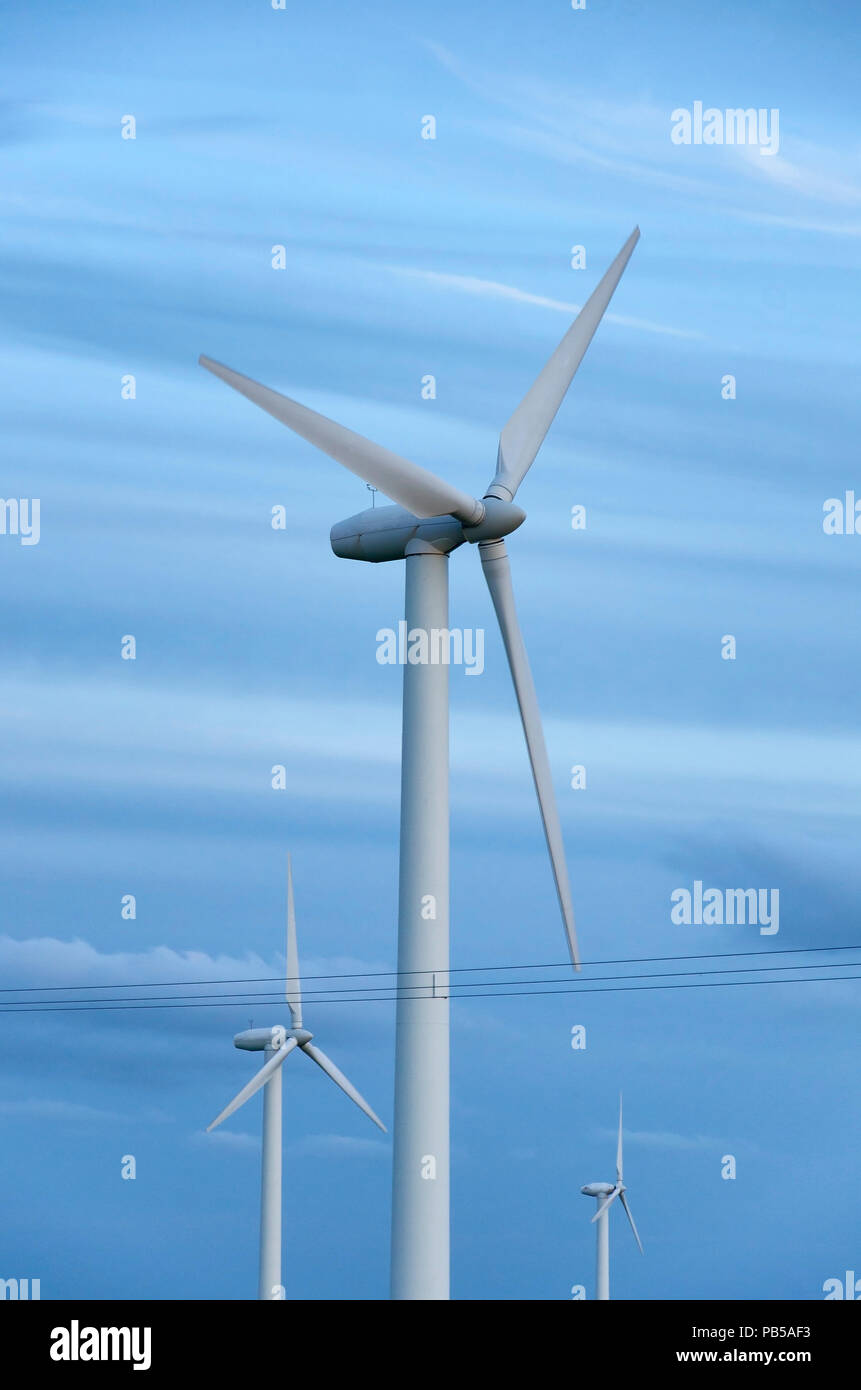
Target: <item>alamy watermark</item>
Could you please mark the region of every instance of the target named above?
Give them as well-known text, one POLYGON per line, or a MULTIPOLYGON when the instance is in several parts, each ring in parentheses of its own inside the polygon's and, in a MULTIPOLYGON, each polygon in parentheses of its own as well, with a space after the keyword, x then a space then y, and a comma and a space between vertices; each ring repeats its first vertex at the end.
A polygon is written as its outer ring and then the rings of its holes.
POLYGON ((35 1278, 7 1279, 0 1279, 0 1300, 41 1300, 40 1285, 40 1279, 35 1278))
POLYGON ((8 500, 0 498, 0 535, 19 536, 21 545, 35 545, 39 543, 40 535, 40 499, 14 498, 8 500))
POLYGON ((823 514, 822 529, 826 535, 850 535, 861 534, 861 497, 857 501, 855 490, 845 490, 843 498, 828 498, 823 504, 823 514))
POLYGON ((99 1327, 86 1325, 82 1327, 78 1319, 73 1319, 69 1327, 59 1326, 52 1329, 49 1355, 53 1361, 131 1361, 133 1371, 148 1370, 151 1365, 151 1327, 99 1327))
POLYGON ((822 1285, 825 1301, 834 1300, 842 1300, 857 1301, 861 1300, 861 1278, 856 1278, 855 1270, 846 1270, 845 1279, 835 1278, 826 1279, 822 1285))
POLYGON ((478 675, 484 671, 484 641, 485 633, 483 629, 438 629, 408 628, 406 620, 400 620, 397 629, 383 628, 376 633, 377 650, 376 659, 379 665, 463 665, 467 675, 478 675))
POLYGON ((670 119, 673 123, 670 139, 677 145, 745 145, 758 146, 760 155, 776 155, 779 149, 779 109, 731 108, 724 110, 711 107, 704 109, 702 101, 694 101, 692 109, 678 108, 672 111, 670 119))
POLYGON ((708 888, 704 892, 702 880, 695 880, 692 891, 685 888, 677 888, 671 891, 671 920, 674 924, 715 925, 759 925, 760 935, 773 935, 779 931, 779 889, 708 888))

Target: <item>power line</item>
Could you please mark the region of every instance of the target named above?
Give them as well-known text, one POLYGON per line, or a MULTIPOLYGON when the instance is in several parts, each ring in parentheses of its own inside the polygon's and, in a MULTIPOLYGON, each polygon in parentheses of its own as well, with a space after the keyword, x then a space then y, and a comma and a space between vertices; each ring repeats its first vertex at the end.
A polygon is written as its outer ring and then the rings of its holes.
MULTIPOLYGON (((861 974, 852 976, 803 977, 792 979, 770 979, 709 981, 703 980, 687 984, 633 985, 616 985, 598 989, 578 988, 497 991, 493 993, 448 995, 440 993, 439 998, 516 998, 551 995, 584 995, 614 992, 640 992, 729 987, 736 988, 751 985, 772 985, 861 980, 861 974)), ((119 1011, 235 1007, 247 1008, 248 997, 237 1003, 225 1003, 222 997, 218 1002, 187 1002, 105 1003, 89 1004, 78 1001, 60 1004, 40 1005, 24 1005, 0 1007, 0 1013, 72 1012, 119 1011)), ((416 998, 415 994, 408 996, 388 995, 357 998, 316 998, 315 1004, 382 1002, 391 1003, 402 997, 416 998)), ((656 977, 652 976, 606 977, 624 980, 656 977)), ((275 1003, 284 1003, 280 998, 275 1003)))
MULTIPOLYGON (((302 990, 303 1000, 317 1000, 320 995, 336 995, 344 1002, 350 1002, 353 996, 367 994, 370 989, 382 989, 387 992, 379 998, 423 998, 428 994, 416 994, 414 991, 445 990, 450 998, 483 996, 459 993, 472 985, 485 991, 501 984, 496 980, 463 982, 439 981, 438 976, 445 976, 448 972, 435 972, 404 972, 412 975, 421 974, 432 976, 425 981, 414 985, 368 986, 343 989, 302 990)), ((203 1000, 284 1003, 283 997, 271 991, 244 991, 203 995, 179 995, 163 997, 131 996, 123 1000, 110 996, 65 1002, 76 1005, 93 1004, 199 1001, 203 1000)), ((632 974, 596 976, 584 983, 591 984, 623 980, 671 979, 705 975, 743 974, 808 970, 816 966, 802 964, 755 966, 672 972, 668 971, 632 974)), ((17 1001, 3 1001, 0 1012, 34 1012, 43 1001, 17 1001)), ((562 983, 556 979, 531 978, 512 981, 514 985, 520 986, 562 983)), ((824 969, 840 970, 857 967, 858 961, 825 963, 824 969)), ((335 978, 358 978, 353 975, 335 978)), ((336 1002, 330 998, 322 1002, 336 1002)), ((511 994, 522 992, 512 989, 511 994)))
MULTIPOLYGON (((14 987, 0 986, 0 993, 45 993, 92 989, 163 988, 181 986, 227 984, 276 983, 284 986, 294 977, 267 976, 263 977, 235 977, 211 979, 186 979, 163 981, 135 981, 123 983, 14 987)), ((605 959, 581 962, 584 968, 601 965, 650 964, 704 960, 749 958, 768 955, 825 953, 839 951, 849 952, 861 950, 861 944, 810 948, 767 948, 758 951, 702 953, 698 954, 605 959)), ((570 960, 560 962, 516 964, 503 966, 491 965, 452 968, 438 973, 449 975, 475 973, 486 971, 499 973, 517 970, 570 969, 570 960)), ((375 972, 349 972, 298 976, 295 981, 301 985, 308 981, 321 980, 399 978, 429 972, 392 970, 375 972)))

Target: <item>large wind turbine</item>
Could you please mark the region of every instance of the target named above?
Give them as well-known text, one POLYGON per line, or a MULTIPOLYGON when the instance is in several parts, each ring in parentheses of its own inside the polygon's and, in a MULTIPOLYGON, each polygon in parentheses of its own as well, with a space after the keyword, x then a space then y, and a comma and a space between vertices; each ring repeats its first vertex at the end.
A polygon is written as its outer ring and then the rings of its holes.
POLYGON ((291 862, 288 854, 287 903, 286 1000, 292 1017, 292 1029, 279 1026, 246 1030, 233 1037, 236 1048, 251 1051, 263 1051, 266 1059, 259 1071, 207 1128, 207 1133, 214 1129, 237 1110, 263 1086, 263 1109, 259 1282, 258 1299, 269 1300, 283 1297, 281 1262, 282 1130, 282 1066, 288 1055, 297 1047, 319 1065, 327 1074, 384 1133, 386 1128, 355 1088, 323 1051, 312 1043, 313 1034, 303 1027, 291 862))
MULTIPOLYGON (((331 528, 331 544, 336 556, 373 563, 405 559, 405 615, 408 633, 440 634, 448 640, 448 554, 465 542, 476 543, 502 635, 518 703, 571 959, 579 969, 572 903, 558 813, 533 680, 517 618, 504 537, 522 524, 526 514, 513 500, 540 447, 639 238, 636 228, 501 432, 495 475, 481 501, 426 470, 282 395, 204 356, 203 366, 399 505, 368 509, 331 528)), ((445 993, 430 988, 435 975, 449 981, 449 737, 447 660, 408 662, 404 665, 398 953, 400 979, 418 983, 400 990, 397 1004, 392 1221, 392 1298, 436 1300, 449 1298, 449 1004, 445 993)))
POLYGON ((619 1120, 615 1184, 603 1183, 592 1183, 581 1188, 581 1194, 597 1198, 597 1210, 591 1221, 597 1225, 596 1300, 609 1300, 609 1223, 608 1208, 618 1196, 626 1212, 641 1254, 643 1249, 625 1194, 626 1190, 623 1179, 622 1098, 620 1093, 619 1120))

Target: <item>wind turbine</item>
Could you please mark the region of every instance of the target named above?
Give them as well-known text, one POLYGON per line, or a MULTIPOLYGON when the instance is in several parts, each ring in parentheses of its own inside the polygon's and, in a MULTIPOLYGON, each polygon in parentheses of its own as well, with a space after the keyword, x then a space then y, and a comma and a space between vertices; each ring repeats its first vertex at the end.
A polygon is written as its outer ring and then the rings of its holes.
POLYGON ((591 1221, 597 1225, 596 1300, 609 1300, 609 1223, 608 1208, 618 1196, 627 1215, 640 1252, 644 1252, 625 1194, 626 1190, 623 1177, 622 1097, 620 1093, 619 1120, 615 1184, 603 1183, 592 1183, 581 1188, 581 1194, 597 1198, 597 1210, 591 1221))
POLYGON ((579 970, 573 910, 560 824, 534 685, 517 617, 504 537, 522 524, 526 514, 513 500, 553 420, 640 236, 635 229, 501 432, 495 474, 481 500, 306 407, 203 355, 200 364, 398 505, 370 508, 332 527, 330 541, 336 556, 374 563, 405 559, 405 615, 408 634, 419 632, 418 659, 404 664, 398 946, 399 979, 417 982, 400 989, 397 1003, 392 1218, 392 1298, 439 1301, 449 1297, 449 1004, 447 994, 431 987, 436 976, 449 980, 449 732, 447 660, 422 661, 420 639, 448 633, 448 554, 465 542, 476 543, 502 635, 520 713, 571 959, 579 970))
POLYGON ((282 1066, 289 1054, 298 1048, 319 1065, 323 1070, 384 1133, 386 1128, 357 1090, 322 1050, 312 1043, 313 1034, 303 1027, 291 860, 288 854, 287 867, 287 905, 286 998, 292 1019, 292 1027, 251 1028, 234 1036, 234 1044, 238 1049, 264 1052, 265 1062, 257 1073, 206 1129, 209 1133, 236 1111, 263 1086, 263 1108, 260 1244, 258 1299, 269 1300, 283 1297, 281 1266, 282 1130, 282 1066))

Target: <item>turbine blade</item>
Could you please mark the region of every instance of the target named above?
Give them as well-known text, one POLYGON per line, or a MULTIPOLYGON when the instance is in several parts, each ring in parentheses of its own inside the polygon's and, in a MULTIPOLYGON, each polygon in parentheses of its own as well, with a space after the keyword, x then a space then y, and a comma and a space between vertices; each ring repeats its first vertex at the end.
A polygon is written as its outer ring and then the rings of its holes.
POLYGON ((622 1125, 622 1094, 620 1091, 619 1124, 616 1165, 616 1177, 617 1183, 621 1184, 623 1177, 623 1148, 622 1125))
POLYGON ((624 1193, 621 1191, 620 1195, 622 1203, 627 1215, 636 1240, 641 1253, 644 1253, 643 1247, 635 1225, 634 1220, 624 1193))
POLYGON ((481 503, 430 472, 300 404, 203 355, 199 359, 200 364, 315 446, 421 519, 451 513, 467 525, 479 523, 485 511, 481 503))
POLYGON ((501 631, 519 708, 570 954, 575 969, 579 971, 580 965, 570 888, 559 817, 534 684, 516 612, 508 558, 504 540, 478 544, 482 565, 501 631))
POLYGON ((621 1193, 621 1189, 616 1185, 600 1208, 597 1209, 595 1214, 592 1218, 592 1223, 596 1222, 599 1218, 609 1207, 621 1193))
POLYGON ((207 1128, 207 1132, 211 1131, 237 1110, 253 1095, 262 1088, 274 1073, 283 1063, 288 1055, 298 1044, 294 1038, 289 1038, 260 1069, 252 1079, 234 1098, 207 1128))
POLYGON ((383 1132, 387 1133, 386 1127, 373 1111, 357 1090, 325 1053, 311 1043, 302 1044, 302 1050, 318 1064, 324 1071, 344 1092, 383 1132))
POLYGON ((639 229, 635 228, 531 387, 504 427, 500 435, 497 471, 488 492, 505 500, 512 499, 534 460, 606 309, 639 238, 639 229))
POLYGON ((302 1008, 293 888, 291 856, 288 852, 287 861, 287 929, 286 962, 287 979, 286 984, 286 999, 292 1016, 294 1028, 302 1028, 302 1008))

